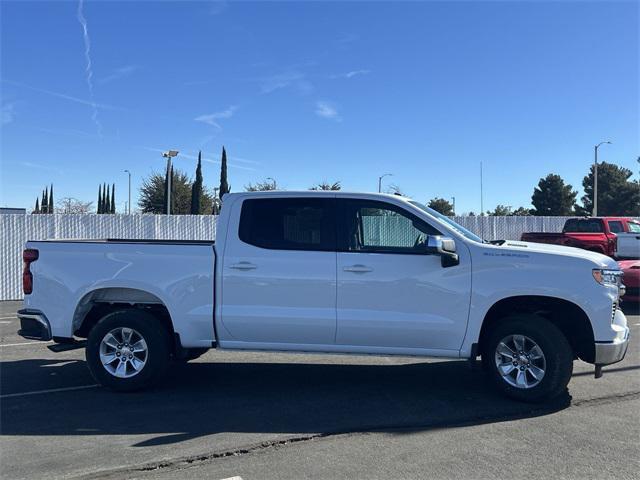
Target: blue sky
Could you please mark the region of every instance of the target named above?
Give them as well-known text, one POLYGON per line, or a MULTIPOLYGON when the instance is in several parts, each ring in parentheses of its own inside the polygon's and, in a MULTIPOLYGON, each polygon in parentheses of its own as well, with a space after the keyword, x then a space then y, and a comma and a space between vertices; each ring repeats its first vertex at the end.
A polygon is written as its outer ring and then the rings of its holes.
POLYGON ((345 190, 374 191, 380 174, 392 172, 395 176, 384 179, 418 200, 456 196, 457 212, 479 211, 479 162, 484 162, 485 210, 499 204, 528 207, 534 184, 549 172, 558 173, 581 191, 581 181, 593 159, 593 145, 608 138, 615 143, 601 147, 600 158, 639 171, 639 2, 516 1, 436 2, 276 2, 86 1, 81 5, 74 1, 1 1, 1 206, 31 207, 44 186, 53 182, 56 196, 95 200, 98 184, 115 182, 120 209, 126 199, 127 169, 132 170, 134 205, 141 178, 163 168, 162 150, 172 148, 182 151, 175 164, 193 175, 197 150, 203 150, 205 183, 211 188, 218 183, 220 150, 225 144, 230 158, 229 179, 233 191, 270 176, 286 189, 305 189, 321 180, 341 181, 345 190))

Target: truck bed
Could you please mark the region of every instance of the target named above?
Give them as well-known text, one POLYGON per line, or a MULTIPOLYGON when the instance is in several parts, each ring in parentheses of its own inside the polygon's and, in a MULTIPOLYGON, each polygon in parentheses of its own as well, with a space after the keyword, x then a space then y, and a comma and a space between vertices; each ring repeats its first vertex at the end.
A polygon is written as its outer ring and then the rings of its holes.
POLYGON ((26 249, 38 249, 38 258, 31 266, 34 279, 33 293, 25 297, 25 309, 37 309, 42 305, 47 305, 47 315, 53 337, 72 338, 76 329, 73 320, 83 313, 82 309, 91 302, 109 303, 117 299, 125 299, 127 303, 134 303, 142 297, 148 302, 165 305, 174 322, 174 329, 186 347, 210 347, 215 340, 213 321, 215 252, 214 241, 115 239, 96 240, 56 240, 27 242, 26 249))

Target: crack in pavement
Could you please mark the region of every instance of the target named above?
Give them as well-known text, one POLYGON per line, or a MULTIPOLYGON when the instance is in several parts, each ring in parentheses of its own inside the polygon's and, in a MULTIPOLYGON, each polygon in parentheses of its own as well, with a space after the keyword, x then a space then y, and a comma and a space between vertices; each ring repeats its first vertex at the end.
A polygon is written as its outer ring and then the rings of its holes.
MULTIPOLYGON (((287 438, 279 440, 267 441, 234 449, 148 463, 137 466, 132 466, 89 473, 74 477, 79 480, 121 478, 137 473, 143 474, 159 470, 176 471, 198 465, 203 465, 222 458, 242 456, 249 454, 329 437, 362 435, 374 433, 409 432, 421 430, 433 430, 447 428, 457 428, 476 425, 488 421, 498 422, 530 418, 538 414, 551 413, 558 411, 558 404, 546 404, 519 414, 501 416, 479 416, 462 420, 458 422, 452 421, 431 422, 423 425, 407 426, 381 426, 361 427, 354 430, 326 432, 287 438)), ((626 393, 617 394, 574 401, 567 406, 573 407, 590 407, 640 399, 640 390, 626 393)))

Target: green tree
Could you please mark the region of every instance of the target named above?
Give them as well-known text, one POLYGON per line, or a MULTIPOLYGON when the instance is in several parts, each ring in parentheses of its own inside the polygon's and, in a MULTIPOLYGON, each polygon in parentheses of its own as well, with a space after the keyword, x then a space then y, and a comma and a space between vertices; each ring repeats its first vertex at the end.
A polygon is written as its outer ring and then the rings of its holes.
POLYGON ((446 216, 453 216, 454 214, 453 205, 447 200, 443 198, 433 198, 428 202, 428 207, 446 216))
POLYGON ((508 216, 512 215, 512 208, 511 206, 507 206, 500 204, 499 203, 493 211, 487 211, 487 215, 494 216, 508 216))
POLYGON ((528 209, 524 207, 518 207, 518 208, 514 210, 511 214, 511 215, 516 216, 530 216, 533 214, 531 209, 528 209))
POLYGON ((541 178, 534 189, 532 197, 532 203, 534 207, 533 214, 539 216, 566 216, 574 214, 575 202, 577 193, 570 184, 565 184, 563 179, 557 174, 548 174, 545 178, 541 178))
POLYGON ((190 213, 193 215, 198 215, 202 213, 202 208, 203 186, 203 182, 201 160, 201 152, 199 152, 198 157, 198 161, 196 171, 195 179, 192 186, 191 197, 191 206, 190 213))
MULTIPOLYGON (((143 213, 154 213, 159 214, 166 213, 166 173, 153 172, 149 177, 143 179, 139 197, 138 205, 143 213)), ((190 214, 191 208, 192 182, 187 174, 175 168, 172 177, 171 204, 171 214, 190 214)), ((203 211, 211 211, 213 203, 212 195, 208 191, 203 190, 201 207, 203 211)))
POLYGON ((341 190, 341 182, 339 181, 335 182, 331 184, 329 183, 325 180, 311 187, 310 186, 310 190, 320 190, 333 191, 337 191, 341 190))
POLYGON ((43 192, 41 204, 41 213, 45 213, 44 214, 48 213, 48 198, 47 189, 43 190, 43 192))
MULTIPOLYGON (((633 171, 611 163, 603 162, 598 164, 598 216, 614 216, 619 215, 640 216, 640 182, 630 180, 633 171)), ((578 210, 580 214, 591 215, 593 210, 593 166, 592 164, 589 174, 585 176, 582 183, 585 194, 581 199, 583 205, 578 210)))
POLYGON ((97 214, 101 214, 102 212, 102 187, 103 186, 99 185, 98 195, 97 202, 97 207, 96 212, 97 214))
POLYGON ((111 202, 109 210, 109 212, 107 213, 114 214, 116 213, 115 200, 115 183, 112 184, 111 195, 111 202))
POLYGON ((105 183, 106 196, 105 194, 103 214, 109 214, 110 212, 111 205, 110 194, 108 186, 105 183))
POLYGON ((53 184, 51 184, 50 188, 50 192, 48 196, 48 209, 47 207, 48 213, 54 214, 54 208, 53 189, 53 184))
POLYGON ((227 174, 227 160, 226 151, 223 145, 221 163, 220 183, 219 192, 219 198, 222 199, 225 194, 230 192, 230 187, 228 183, 227 174))
POLYGON ((32 210, 32 214, 39 214, 40 212, 39 199, 37 196, 36 200, 35 207, 33 211, 32 210))
POLYGON ((244 186, 245 190, 250 192, 259 191, 272 191, 277 189, 277 185, 275 179, 266 179, 261 182, 257 182, 254 184, 250 183, 244 186))

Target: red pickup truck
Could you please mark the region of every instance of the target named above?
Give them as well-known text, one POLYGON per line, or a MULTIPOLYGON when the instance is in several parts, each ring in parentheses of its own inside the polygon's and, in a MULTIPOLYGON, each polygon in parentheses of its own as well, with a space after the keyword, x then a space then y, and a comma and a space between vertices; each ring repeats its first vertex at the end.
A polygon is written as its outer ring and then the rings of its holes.
POLYGON ((640 223, 633 219, 625 217, 589 217, 587 218, 574 218, 566 220, 562 233, 533 232, 523 233, 521 237, 522 241, 563 245, 580 248, 605 254, 612 257, 616 256, 617 244, 617 234, 640 231, 640 223))

